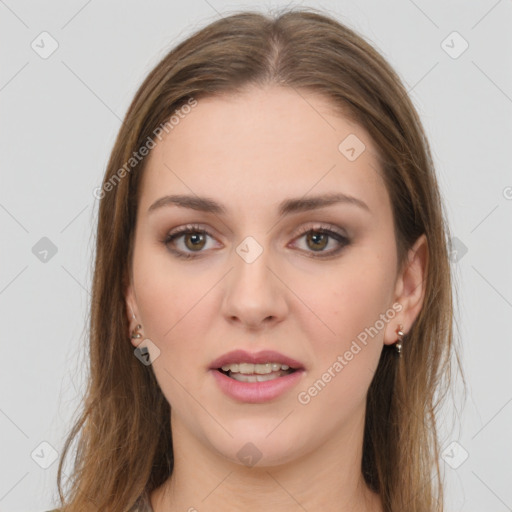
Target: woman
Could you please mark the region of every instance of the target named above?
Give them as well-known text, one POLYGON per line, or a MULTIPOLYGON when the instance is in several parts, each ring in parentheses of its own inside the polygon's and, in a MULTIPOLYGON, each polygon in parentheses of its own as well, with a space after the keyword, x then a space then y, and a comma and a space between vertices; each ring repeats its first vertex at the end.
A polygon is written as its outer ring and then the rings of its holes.
POLYGON ((435 414, 447 385, 453 348, 451 276, 446 241, 449 233, 428 145, 418 116, 397 75, 380 55, 358 35, 335 20, 311 9, 287 11, 274 18, 254 13, 240 13, 215 21, 177 46, 151 72, 135 96, 118 135, 101 188, 95 192, 100 202, 90 330, 90 377, 82 414, 70 433, 58 468, 61 511, 208 511, 212 510, 427 512, 444 510, 435 414), (78 441, 74 470, 66 496, 61 487, 64 460, 75 437, 78 441))

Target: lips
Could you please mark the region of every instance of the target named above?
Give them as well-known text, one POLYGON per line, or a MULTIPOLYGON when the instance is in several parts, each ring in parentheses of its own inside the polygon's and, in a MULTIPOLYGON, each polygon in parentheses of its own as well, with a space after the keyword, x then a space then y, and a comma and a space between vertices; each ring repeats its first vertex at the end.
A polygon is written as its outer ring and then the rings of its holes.
POLYGON ((278 352, 270 350, 266 350, 258 352, 250 352, 243 350, 234 350, 223 355, 216 359, 211 363, 210 368, 215 370, 219 369, 224 365, 239 363, 250 363, 254 364, 275 363, 288 365, 291 369, 295 370, 304 369, 304 365, 298 361, 293 359, 278 352))

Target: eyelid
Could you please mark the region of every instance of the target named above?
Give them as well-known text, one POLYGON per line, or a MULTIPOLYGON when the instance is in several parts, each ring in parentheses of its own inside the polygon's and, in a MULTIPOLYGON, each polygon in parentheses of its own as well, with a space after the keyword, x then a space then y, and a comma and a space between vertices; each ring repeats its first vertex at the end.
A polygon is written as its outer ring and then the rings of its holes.
POLYGON ((203 234, 211 238, 215 238, 211 232, 211 228, 206 228, 198 224, 193 224, 189 224, 178 227, 166 233, 161 241, 168 249, 171 252, 176 256, 185 259, 191 259, 200 257, 207 251, 188 252, 170 248, 169 245, 172 241, 192 232, 193 233, 198 233, 203 234))
POLYGON ((322 231, 320 230, 329 231, 333 231, 341 237, 345 238, 348 240, 349 238, 347 234, 341 231, 339 227, 335 225, 329 223, 313 222, 301 227, 297 236, 300 236, 310 231, 322 231))
MULTIPOLYGON (((302 226, 295 235, 295 238, 304 234, 310 231, 323 230, 328 230, 333 231, 342 237, 349 239, 349 237, 345 232, 341 231, 339 227, 331 223, 311 222, 302 226)), ((165 237, 166 239, 176 234, 181 234, 190 231, 204 232, 210 236, 213 236, 212 232, 213 230, 209 227, 204 227, 203 225, 190 223, 176 228, 166 233, 165 237)))
POLYGON ((326 234, 329 238, 337 243, 338 247, 327 251, 299 250, 308 257, 320 260, 322 259, 327 260, 336 258, 344 249, 352 243, 352 238, 340 231, 340 228, 335 225, 327 223, 327 225, 317 221, 316 223, 310 223, 301 227, 298 234, 293 239, 293 243, 302 238, 307 234, 311 232, 326 234))
POLYGON ((180 234, 185 233, 189 231, 200 232, 204 232, 210 235, 212 234, 211 231, 212 231, 210 227, 205 227, 199 224, 190 223, 185 225, 180 226, 166 233, 166 238, 170 237, 176 234, 180 234))

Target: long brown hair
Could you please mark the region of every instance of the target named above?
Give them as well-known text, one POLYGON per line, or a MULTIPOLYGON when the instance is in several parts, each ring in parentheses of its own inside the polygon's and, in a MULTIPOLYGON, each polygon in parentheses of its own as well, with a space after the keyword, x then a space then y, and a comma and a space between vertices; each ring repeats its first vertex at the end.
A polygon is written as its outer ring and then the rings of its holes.
POLYGON ((63 511, 127 511, 144 491, 149 493, 169 478, 173 468, 172 435, 170 429, 170 409, 150 366, 142 365, 133 354, 126 311, 125 294, 129 276, 140 180, 147 158, 125 165, 186 102, 220 94, 233 94, 251 85, 276 85, 319 93, 331 100, 333 107, 366 129, 378 148, 380 168, 392 203, 400 269, 406 262, 407 252, 421 234, 426 234, 428 245, 428 267, 423 308, 404 340, 403 356, 397 359, 391 347, 385 346, 368 394, 361 470, 369 487, 380 494, 385 512, 429 512, 443 510, 443 488, 439 462, 440 450, 435 416, 449 386, 454 348, 452 281, 447 239, 448 231, 429 146, 418 115, 400 79, 381 55, 359 35, 334 19, 314 9, 293 9, 271 16, 253 12, 240 12, 213 22, 173 48, 149 74, 134 97, 119 132, 104 177, 100 198, 90 319, 88 384, 78 417, 67 438, 59 465, 58 486, 63 511), (64 458, 77 438, 76 454, 66 496, 62 487, 64 458))

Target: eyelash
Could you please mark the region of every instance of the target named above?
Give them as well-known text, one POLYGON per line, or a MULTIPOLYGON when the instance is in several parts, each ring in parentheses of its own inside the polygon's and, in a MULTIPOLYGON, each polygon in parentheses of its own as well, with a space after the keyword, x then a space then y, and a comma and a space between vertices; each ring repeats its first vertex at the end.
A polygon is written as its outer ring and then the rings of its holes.
MULTIPOLYGON (((302 228, 296 238, 300 238, 309 233, 314 233, 326 235, 330 238, 332 238, 342 245, 338 248, 319 255, 325 251, 306 251, 314 254, 312 258, 328 258, 338 254, 342 250, 351 243, 350 239, 336 231, 332 230, 332 224, 327 227, 323 226, 317 226, 313 227, 309 226, 302 228)), ((184 235, 189 234, 198 234, 212 236, 209 232, 200 226, 194 224, 190 224, 167 234, 161 242, 176 256, 183 259, 190 259, 197 258, 203 251, 197 251, 197 253, 184 253, 175 249, 169 248, 169 244, 184 235)))

